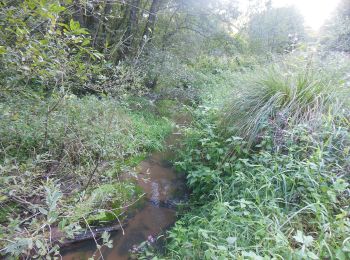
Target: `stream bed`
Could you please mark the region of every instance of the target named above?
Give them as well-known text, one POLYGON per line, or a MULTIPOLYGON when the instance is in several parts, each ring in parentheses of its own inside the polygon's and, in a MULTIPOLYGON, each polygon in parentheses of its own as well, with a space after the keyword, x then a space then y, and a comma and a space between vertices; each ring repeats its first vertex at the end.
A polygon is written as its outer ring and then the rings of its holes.
MULTIPOLYGON (((169 161, 174 156, 172 148, 177 145, 181 135, 178 131, 181 127, 187 124, 186 119, 179 120, 176 130, 167 138, 164 151, 154 153, 148 158, 140 163, 136 170, 136 175, 129 178, 134 178, 145 194, 145 203, 130 214, 132 214, 124 227, 124 235, 122 230, 111 232, 111 238, 113 241, 113 248, 110 249, 105 247, 101 248, 103 259, 118 260, 129 259, 129 252, 133 247, 148 239, 150 235, 154 238, 161 234, 173 225, 176 219, 176 209, 178 204, 188 199, 188 191, 185 184, 185 175, 175 172, 169 161)), ((62 249, 61 254, 64 260, 90 259, 96 251, 96 245, 95 240, 91 239, 81 242, 74 243, 62 249)), ((95 259, 99 259, 99 253, 97 253, 95 259)))

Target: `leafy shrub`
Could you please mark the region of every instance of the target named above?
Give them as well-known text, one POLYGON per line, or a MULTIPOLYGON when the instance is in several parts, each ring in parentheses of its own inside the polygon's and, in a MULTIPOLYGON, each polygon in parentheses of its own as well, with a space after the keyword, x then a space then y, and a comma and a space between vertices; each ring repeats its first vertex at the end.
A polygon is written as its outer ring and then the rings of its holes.
POLYGON ((0 50, 0 65, 1 69, 0 76, 0 84, 2 92, 6 93, 27 90, 34 90, 40 92, 44 92, 47 96, 52 90, 63 88, 80 89, 92 75, 99 72, 101 69, 92 62, 88 65, 82 61, 87 60, 97 60, 103 57, 99 53, 90 47, 90 37, 88 31, 80 26, 79 22, 72 20, 64 21, 64 15, 66 8, 63 2, 57 1, 41 1, 29 0, 10 4, 5 2, 1 2, 0 18, 0 50))
POLYGON ((122 97, 128 94, 132 94, 136 96, 142 96, 147 93, 148 93, 148 89, 144 86, 144 74, 139 67, 134 65, 127 62, 119 62, 116 66, 112 63, 108 62, 104 62, 100 64, 100 72, 92 75, 92 80, 88 82, 80 89, 79 89, 74 92, 78 93, 91 92, 97 94, 106 94, 115 98, 122 99, 122 97))
POLYGON ((348 214, 350 197, 348 169, 350 165, 348 149, 350 138, 350 126, 348 120, 348 102, 346 76, 348 64, 342 64, 340 57, 323 57, 322 62, 317 61, 317 66, 312 66, 298 56, 287 56, 285 62, 268 70, 231 74, 231 88, 224 83, 203 93, 212 97, 203 99, 206 106, 199 106, 193 113, 195 119, 191 127, 187 129, 183 149, 179 153, 176 164, 179 170, 187 173, 187 182, 192 191, 190 211, 184 211, 181 218, 168 233, 167 251, 162 257, 169 259, 273 259, 277 258, 296 259, 348 259, 350 250, 349 246, 350 222, 348 214), (229 100, 223 112, 221 103, 226 97, 229 90, 236 96, 229 100), (287 121, 278 121, 282 112, 287 121), (223 131, 222 126, 231 127, 230 131, 223 131), (258 113, 267 115, 263 118, 257 117, 258 113), (248 130, 242 133, 238 130, 248 130))
POLYGON ((186 132, 186 137, 182 150, 178 152, 178 160, 175 164, 178 171, 187 173, 188 184, 194 195, 200 199, 206 197, 221 180, 221 172, 216 169, 222 163, 221 159, 229 152, 231 140, 227 140, 227 142, 222 142, 221 138, 218 134, 218 126, 213 121, 215 110, 208 108, 201 108, 202 113, 194 113, 196 125, 192 128, 188 128, 186 132), (199 164, 196 162, 202 162, 199 164))
POLYGON ((76 201, 75 209, 72 215, 68 218, 70 222, 76 222, 82 219, 82 217, 87 217, 87 222, 94 224, 101 224, 101 223, 115 220, 117 218, 122 218, 121 215, 123 215, 123 208, 119 205, 125 205, 126 202, 130 201, 138 195, 139 195, 137 189, 133 183, 123 182, 116 183, 110 184, 105 184, 101 185, 87 194, 85 194, 76 201))

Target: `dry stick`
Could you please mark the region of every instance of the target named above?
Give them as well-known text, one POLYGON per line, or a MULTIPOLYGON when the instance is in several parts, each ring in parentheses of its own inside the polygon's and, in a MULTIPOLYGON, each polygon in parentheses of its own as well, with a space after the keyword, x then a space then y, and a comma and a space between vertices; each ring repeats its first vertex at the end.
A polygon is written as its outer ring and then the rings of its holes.
POLYGON ((35 205, 21 198, 14 195, 4 194, 6 193, 0 192, 1 195, 2 193, 2 195, 7 197, 11 200, 20 204, 20 206, 34 214, 35 212, 35 211, 27 207, 28 206, 35 208, 35 205))
POLYGON ((38 212, 33 215, 25 219, 18 224, 20 225, 29 220, 32 218, 33 218, 38 215, 42 213, 38 212))
POLYGON ((50 231, 49 235, 49 239, 51 245, 52 243, 52 230, 50 224, 48 226, 50 231))
MULTIPOLYGON (((97 158, 95 167, 91 174, 90 175, 89 179, 86 185, 83 190, 86 190, 90 184, 92 180, 92 179, 94 176, 100 163, 100 158, 101 158, 100 154, 97 158)), ((113 119, 111 115, 111 118, 109 120, 107 128, 108 128, 106 132, 105 131, 103 140, 104 146, 106 142, 106 137, 108 130, 110 130, 112 123, 112 119, 113 119)))
POLYGON ((83 190, 84 191, 87 189, 91 182, 93 177, 95 174, 99 165, 100 161, 99 157, 96 162, 96 163, 95 167, 90 175, 89 179, 86 185, 83 190))
POLYGON ((122 209, 127 208, 133 205, 143 197, 147 194, 146 193, 142 193, 144 194, 140 195, 138 199, 131 203, 127 205, 121 207, 113 208, 112 210, 122 209))
MULTIPOLYGON (((100 31, 102 20, 103 19, 102 16, 102 11, 101 14, 98 16, 100 17, 96 31, 94 35, 92 44, 93 48, 95 48, 96 40, 98 36, 99 31, 100 31)), ((104 3, 103 9, 105 10, 105 6, 107 1, 105 0, 104 3)), ((105 11, 103 14, 103 15, 105 19, 105 11)))
POLYGON ((116 214, 111 210, 105 210, 105 212, 108 212, 114 215, 118 221, 119 224, 122 231, 123 235, 125 235, 125 231, 124 230, 121 222, 117 214, 116 214))
POLYGON ((122 230, 123 235, 125 235, 125 231, 124 230, 121 222, 120 221, 120 220, 116 214, 116 217, 120 226, 122 230))
POLYGON ((139 49, 138 48, 138 52, 134 62, 134 65, 138 65, 137 64, 139 60, 139 56, 140 57, 143 51, 143 50, 149 39, 145 39, 147 40, 143 40, 142 39, 143 43, 139 49))
MULTIPOLYGON (((69 129, 74 136, 75 134, 76 140, 78 140, 83 149, 87 150, 87 149, 84 144, 81 140, 80 136, 76 134, 76 133, 69 125, 65 126, 68 128, 66 129, 69 129)), ((89 157, 92 161, 92 158, 90 154, 89 153, 89 157)), ((67 153, 66 154, 67 156, 67 153)))
POLYGON ((92 230, 90 226, 84 216, 83 218, 91 233, 96 244, 97 248, 97 250, 98 250, 100 254, 100 258, 102 258, 104 260, 104 258, 100 249, 100 246, 97 241, 93 231, 92 230))
MULTIPOLYGON (((50 247, 46 239, 45 240, 45 244, 47 252, 51 251, 50 250, 50 247)), ((42 230, 43 235, 45 235, 45 227, 47 226, 44 226, 43 225, 42 230)), ((49 228, 49 224, 47 225, 49 228)), ((51 230, 49 231, 51 232, 51 230)), ((51 235, 51 233, 49 234, 51 235)))
MULTIPOLYGON (((99 155, 96 161, 95 167, 90 175, 89 179, 86 185, 83 190, 83 191, 87 189, 90 184, 92 180, 92 179, 97 171, 97 169, 100 163, 100 155, 99 155)), ((110 118, 108 126, 109 129, 110 127, 112 122, 112 118, 110 118)), ((106 136, 107 130, 104 135, 104 139, 103 141, 105 144, 106 140, 106 136)))

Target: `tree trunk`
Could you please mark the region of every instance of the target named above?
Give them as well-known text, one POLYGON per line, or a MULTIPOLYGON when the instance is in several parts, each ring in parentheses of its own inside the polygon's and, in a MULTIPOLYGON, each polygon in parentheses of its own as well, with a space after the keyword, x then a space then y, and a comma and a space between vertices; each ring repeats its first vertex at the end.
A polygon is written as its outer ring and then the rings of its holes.
POLYGON ((73 5, 73 11, 74 9, 73 15, 73 19, 76 21, 78 21, 81 27, 85 27, 84 12, 79 0, 74 0, 73 5))
POLYGON ((160 0, 153 0, 151 5, 148 18, 143 35, 143 38, 141 42, 141 45, 143 45, 150 40, 154 30, 157 14, 157 13, 159 9, 160 0))
POLYGON ((125 42, 124 44, 126 47, 124 54, 126 57, 132 51, 135 35, 137 31, 138 19, 138 12, 140 1, 141 0, 133 0, 131 3, 130 11, 129 15, 129 19, 126 32, 125 35, 125 42))

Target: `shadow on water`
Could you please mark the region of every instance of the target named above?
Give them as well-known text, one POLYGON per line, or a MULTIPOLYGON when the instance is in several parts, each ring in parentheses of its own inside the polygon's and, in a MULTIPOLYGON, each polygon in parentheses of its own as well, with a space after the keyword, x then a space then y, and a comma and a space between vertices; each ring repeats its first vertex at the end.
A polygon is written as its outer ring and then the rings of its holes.
MULTIPOLYGON (((173 156, 172 147, 176 146, 181 136, 177 131, 189 121, 185 116, 177 120, 178 125, 174 132, 167 139, 165 151, 154 153, 137 167, 137 175, 133 177, 136 178, 138 184, 143 190, 146 195, 146 202, 133 215, 129 220, 124 230, 124 234, 120 231, 111 233, 111 238, 113 241, 113 249, 103 248, 102 250, 103 258, 116 260, 129 258, 129 251, 135 245, 137 245, 146 240, 150 236, 155 237, 163 232, 172 225, 173 225, 176 219, 176 203, 187 200, 188 192, 185 185, 185 179, 183 175, 177 173, 171 167, 169 161, 173 156)), ((62 255, 64 260, 89 259, 96 250, 96 243, 92 240, 85 241, 73 244, 69 247, 62 250, 62 255)))

